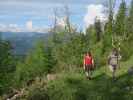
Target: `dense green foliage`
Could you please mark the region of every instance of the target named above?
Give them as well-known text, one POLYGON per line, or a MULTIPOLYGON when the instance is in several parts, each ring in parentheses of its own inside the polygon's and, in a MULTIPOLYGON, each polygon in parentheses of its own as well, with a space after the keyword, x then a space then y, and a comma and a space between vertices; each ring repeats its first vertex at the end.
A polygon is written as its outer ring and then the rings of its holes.
POLYGON ((15 64, 13 57, 11 53, 11 46, 9 42, 7 41, 2 40, 1 36, 0 38, 0 94, 4 91, 6 91, 12 83, 13 74, 15 70, 16 69, 15 64))
POLYGON ((32 86, 27 89, 29 89, 25 97, 27 100, 36 100, 37 97, 38 99, 39 100, 91 100, 126 100, 132 100, 133 98, 133 93, 132 88, 133 80, 132 76, 128 75, 127 72, 127 71, 130 66, 128 65, 132 64, 133 56, 129 61, 122 63, 121 66, 122 67, 117 73, 117 80, 116 82, 112 81, 111 74, 107 69, 106 66, 102 67, 94 72, 93 75, 93 80, 90 81, 85 78, 84 72, 80 69, 76 71, 73 72, 73 71, 66 73, 61 73, 57 76, 61 76, 60 77, 52 81, 50 81, 46 84, 35 84, 32 86))
POLYGON ((41 75, 49 73, 53 70, 51 70, 54 64, 54 62, 53 57, 52 57, 50 48, 45 49, 44 42, 39 40, 36 44, 35 48, 26 56, 25 61, 21 63, 21 62, 18 63, 16 71, 16 77, 15 77, 18 83, 16 84, 19 84, 24 81, 26 81, 26 82, 32 79, 33 79, 38 76, 43 76, 41 75))

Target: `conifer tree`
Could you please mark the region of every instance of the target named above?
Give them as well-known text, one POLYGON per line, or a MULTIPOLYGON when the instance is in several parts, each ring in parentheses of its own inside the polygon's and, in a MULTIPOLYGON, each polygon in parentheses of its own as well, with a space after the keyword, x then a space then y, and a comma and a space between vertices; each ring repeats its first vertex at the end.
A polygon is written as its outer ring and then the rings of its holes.
POLYGON ((10 42, 2 40, 0 40, 0 72, 2 73, 6 73, 11 72, 15 70, 15 65, 13 57, 11 50, 11 47, 10 42))
POLYGON ((4 91, 8 90, 13 81, 13 76, 14 78, 13 74, 16 68, 14 58, 11 51, 11 46, 10 42, 3 40, 2 39, 1 35, 0 38, 0 96, 3 92, 4 91))
POLYGON ((102 35, 102 29, 100 20, 96 18, 95 23, 95 28, 97 41, 98 43, 101 39, 102 35))
POLYGON ((47 56, 45 48, 44 43, 43 41, 38 41, 36 44, 36 45, 33 51, 31 51, 31 53, 27 56, 26 61, 27 68, 28 67, 30 67, 32 71, 33 68, 34 72, 35 73, 38 75, 39 74, 47 73, 48 69, 48 58, 47 57, 49 56, 47 56))
POLYGON ((105 53, 109 51, 112 47, 112 37, 114 33, 113 32, 114 18, 113 20, 114 12, 113 10, 115 9, 113 9, 115 4, 113 1, 114 0, 109 0, 109 10, 108 19, 105 25, 104 29, 103 42, 103 46, 104 44, 103 48, 103 52, 105 53))
POLYGON ((126 26, 125 28, 126 16, 126 10, 127 10, 126 6, 126 2, 123 0, 122 1, 122 3, 120 5, 118 13, 117 13, 114 27, 114 32, 116 36, 125 36, 126 34, 125 35, 125 30, 126 26))
POLYGON ((133 39, 133 0, 131 2, 131 3, 129 11, 129 14, 127 20, 126 27, 127 37, 130 41, 131 40, 133 39))

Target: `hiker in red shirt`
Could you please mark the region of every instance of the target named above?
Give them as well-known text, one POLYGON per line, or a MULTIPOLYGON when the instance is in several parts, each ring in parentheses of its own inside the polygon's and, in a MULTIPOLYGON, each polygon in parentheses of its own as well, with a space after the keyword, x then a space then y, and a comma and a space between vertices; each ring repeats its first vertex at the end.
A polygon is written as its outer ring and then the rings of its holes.
POLYGON ((84 68, 85 72, 88 79, 91 79, 92 70, 94 69, 94 62, 93 58, 91 54, 91 52, 87 52, 85 56, 84 57, 84 62, 83 60, 84 68))

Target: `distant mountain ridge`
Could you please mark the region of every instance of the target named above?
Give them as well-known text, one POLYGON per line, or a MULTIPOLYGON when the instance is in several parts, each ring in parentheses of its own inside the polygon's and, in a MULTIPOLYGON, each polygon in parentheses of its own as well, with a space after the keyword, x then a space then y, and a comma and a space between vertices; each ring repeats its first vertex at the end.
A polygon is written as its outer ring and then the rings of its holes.
POLYGON ((13 53, 16 55, 25 55, 28 51, 32 49, 36 40, 40 39, 47 40, 50 35, 50 33, 45 33, 31 32, 0 32, 2 36, 2 39, 10 41, 13 48, 13 53))

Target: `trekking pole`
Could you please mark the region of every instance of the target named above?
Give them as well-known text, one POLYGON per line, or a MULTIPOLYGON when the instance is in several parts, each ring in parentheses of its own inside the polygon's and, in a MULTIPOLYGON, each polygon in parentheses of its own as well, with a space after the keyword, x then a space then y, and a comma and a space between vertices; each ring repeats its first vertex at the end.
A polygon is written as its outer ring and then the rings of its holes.
POLYGON ((120 53, 121 49, 120 47, 121 43, 119 42, 118 46, 119 45, 118 53, 119 51, 118 56, 118 67, 120 70, 120 61, 121 57, 120 53))

